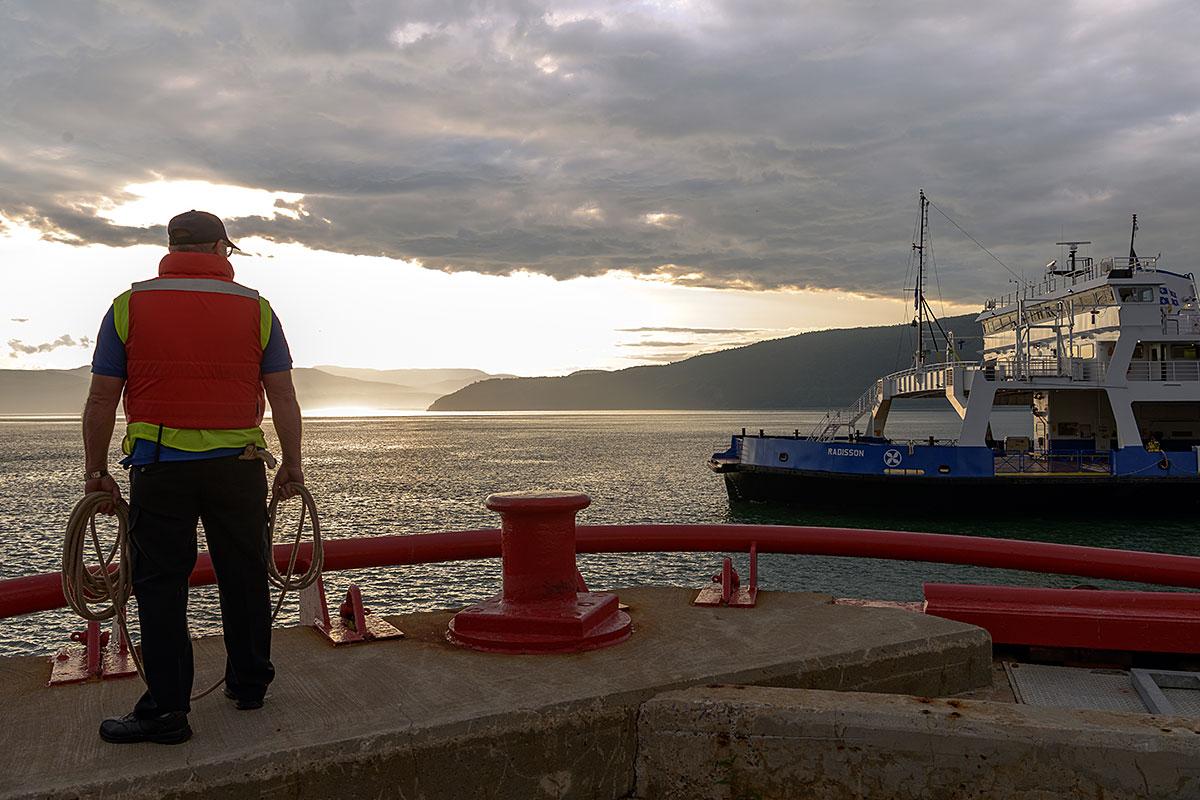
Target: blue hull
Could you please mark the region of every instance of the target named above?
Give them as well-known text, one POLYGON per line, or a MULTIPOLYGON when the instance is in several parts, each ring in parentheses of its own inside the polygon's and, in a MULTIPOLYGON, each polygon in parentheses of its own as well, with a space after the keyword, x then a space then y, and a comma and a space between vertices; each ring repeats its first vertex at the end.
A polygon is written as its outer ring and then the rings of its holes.
POLYGON ((1127 448, 1109 453, 1063 453, 1046 456, 997 454, 987 447, 963 447, 941 444, 904 444, 878 439, 820 441, 804 438, 769 436, 734 436, 729 450, 714 455, 708 466, 723 475, 731 500, 770 500, 817 506, 870 506, 900 509, 914 502, 995 509, 1011 503, 1028 513, 1032 503, 1043 508, 1090 507, 1094 513, 1108 513, 1121 503, 1132 502, 1144 512, 1146 499, 1160 494, 1170 508, 1194 510, 1200 501, 1196 452, 1148 452, 1142 448, 1127 448))
POLYGON ((993 452, 987 447, 960 447, 947 445, 901 444, 875 440, 837 440, 824 442, 800 437, 734 437, 733 447, 741 464, 778 469, 846 475, 875 475, 879 476, 980 478, 994 476, 993 452))

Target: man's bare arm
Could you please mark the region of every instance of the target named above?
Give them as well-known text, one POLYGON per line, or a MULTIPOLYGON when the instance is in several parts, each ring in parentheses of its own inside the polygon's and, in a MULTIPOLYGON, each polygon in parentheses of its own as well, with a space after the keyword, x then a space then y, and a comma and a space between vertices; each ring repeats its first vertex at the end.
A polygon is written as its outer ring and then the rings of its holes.
POLYGON ((271 409, 273 425, 282 450, 282 460, 274 482, 274 493, 285 499, 296 494, 286 486, 290 483, 304 484, 301 450, 302 426, 300 407, 297 400, 290 370, 263 374, 262 381, 271 409))
MULTIPOLYGON (((85 472, 89 473, 107 469, 108 454, 115 425, 115 415, 125 381, 121 378, 93 374, 88 397, 85 403, 82 422, 85 456, 85 472)), ((85 481, 85 492, 103 491, 112 492, 115 501, 121 498, 119 487, 111 476, 85 481)))

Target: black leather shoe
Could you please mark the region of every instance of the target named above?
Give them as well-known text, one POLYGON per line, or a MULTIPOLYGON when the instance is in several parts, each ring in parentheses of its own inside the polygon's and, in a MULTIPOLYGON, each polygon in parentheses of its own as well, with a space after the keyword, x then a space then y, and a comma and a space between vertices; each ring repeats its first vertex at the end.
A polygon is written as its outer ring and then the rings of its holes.
POLYGON ((142 742, 150 742, 162 744, 180 744, 191 738, 192 730, 188 723, 187 714, 182 712, 167 712, 151 718, 139 719, 134 712, 119 718, 106 719, 101 724, 99 732, 102 739, 107 742, 120 744, 142 742))
POLYGON ((223 690, 224 696, 229 699, 235 701, 235 707, 239 710, 254 710, 261 709, 264 704, 263 699, 259 698, 258 699, 244 698, 238 696, 226 685, 223 690))

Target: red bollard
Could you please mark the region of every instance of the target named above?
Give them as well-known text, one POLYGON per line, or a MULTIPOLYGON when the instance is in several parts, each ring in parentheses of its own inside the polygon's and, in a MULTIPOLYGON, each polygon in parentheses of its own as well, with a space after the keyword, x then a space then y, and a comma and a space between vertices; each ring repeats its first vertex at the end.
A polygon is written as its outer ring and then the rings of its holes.
POLYGON ((611 645, 625 640, 631 633, 631 617, 619 609, 616 594, 578 591, 575 555, 575 514, 591 503, 587 495, 573 492, 542 491, 493 494, 486 499, 487 508, 501 513, 502 523, 503 593, 461 611, 450 622, 447 637, 453 643, 479 650, 506 653, 577 652, 611 645))

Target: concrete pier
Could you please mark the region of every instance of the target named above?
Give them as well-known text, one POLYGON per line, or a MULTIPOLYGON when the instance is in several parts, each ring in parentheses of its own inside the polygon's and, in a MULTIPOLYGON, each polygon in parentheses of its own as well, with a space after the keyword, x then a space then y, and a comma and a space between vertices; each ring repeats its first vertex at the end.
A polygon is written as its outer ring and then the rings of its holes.
MULTIPOLYGON (((239 712, 218 693, 195 702, 191 718, 196 738, 180 746, 104 744, 96 734, 101 718, 127 712, 143 688, 137 678, 47 689, 46 658, 0 659, 0 704, 5 745, 0 750, 0 798, 241 798, 258 797, 323 798, 342 796, 450 798, 624 798, 635 792, 639 713, 644 703, 666 691, 723 684, 907 693, 942 697, 991 684, 991 650, 988 635, 976 627, 901 610, 834 605, 825 595, 761 592, 755 609, 692 608, 692 589, 621 589, 635 628, 628 642, 602 650, 566 655, 495 655, 454 647, 444 638, 451 611, 387 617, 407 634, 405 639, 335 649, 309 628, 276 631, 274 653, 278 675, 262 711, 239 712)), ((221 640, 215 637, 196 641, 197 688, 220 676, 225 660, 221 640)))
POLYGON ((1088 710, 1053 709, 971 700, 736 686, 697 688, 664 694, 643 705, 639 735, 638 796, 658 800, 715 800, 804 798, 814 800, 938 800, 1087 798, 1091 800, 1192 800, 1200 796, 1200 720, 1088 710))

